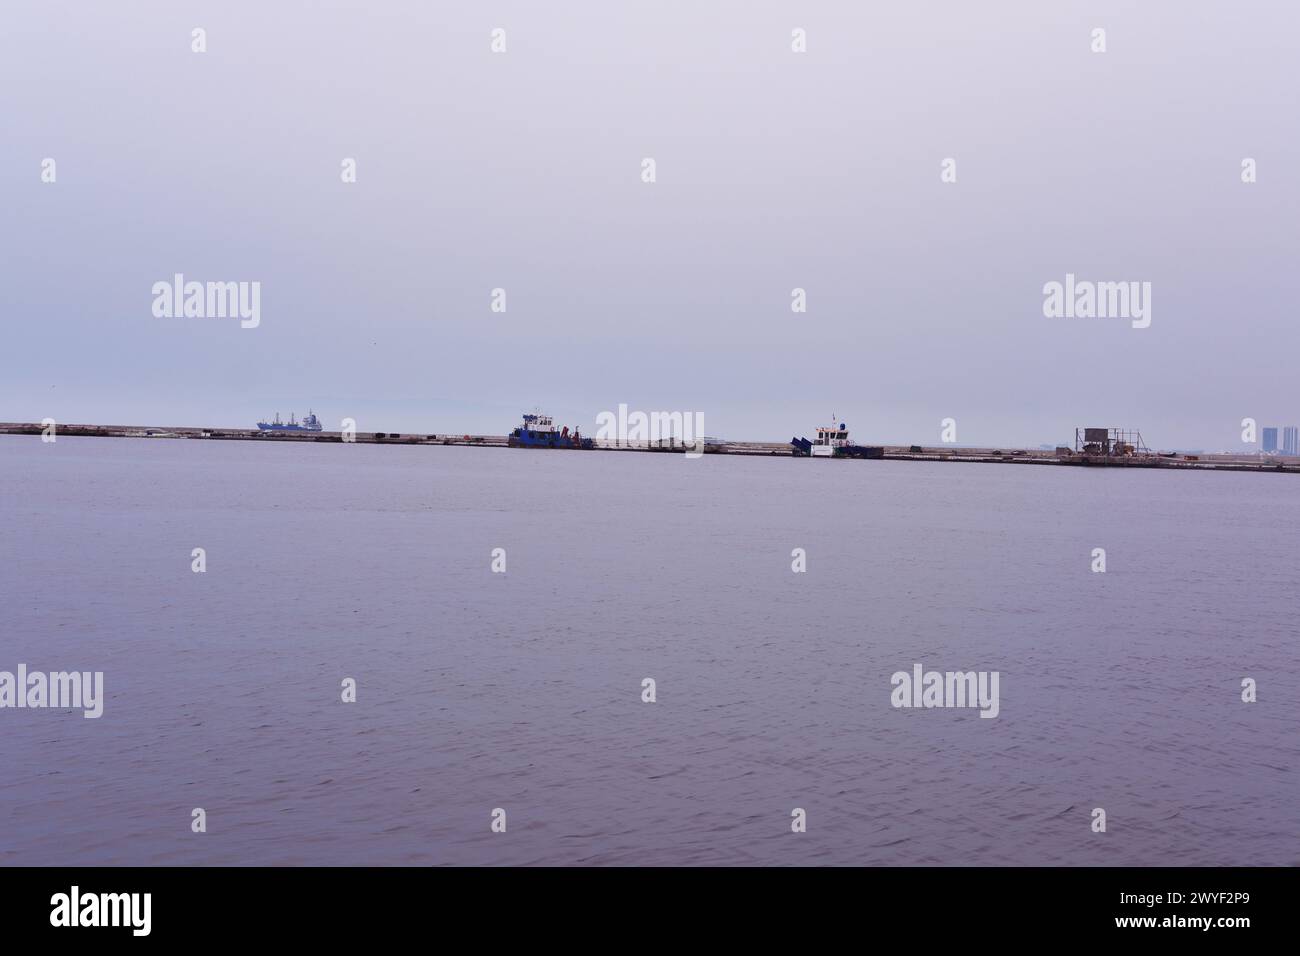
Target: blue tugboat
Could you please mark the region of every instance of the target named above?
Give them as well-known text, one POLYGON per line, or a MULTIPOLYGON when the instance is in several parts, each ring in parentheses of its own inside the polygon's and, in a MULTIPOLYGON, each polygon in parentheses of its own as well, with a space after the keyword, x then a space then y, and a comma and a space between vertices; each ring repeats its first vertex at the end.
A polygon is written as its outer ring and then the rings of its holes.
POLYGON ((266 431, 308 431, 315 432, 322 431, 323 427, 318 418, 309 409, 309 414, 301 422, 297 422, 292 412, 288 423, 282 422, 277 411, 272 422, 258 422, 258 429, 266 431))
POLYGON ((576 428, 572 433, 567 426, 557 431, 551 417, 540 413, 523 414, 522 425, 514 429, 508 437, 508 447, 580 449, 590 449, 594 447, 593 439, 581 437, 576 428))

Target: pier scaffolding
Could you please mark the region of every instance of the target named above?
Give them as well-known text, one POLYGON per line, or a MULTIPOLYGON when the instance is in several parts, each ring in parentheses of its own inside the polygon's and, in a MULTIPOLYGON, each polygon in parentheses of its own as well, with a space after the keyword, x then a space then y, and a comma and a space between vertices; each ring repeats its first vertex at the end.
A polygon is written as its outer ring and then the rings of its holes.
POLYGON ((1075 442, 1074 453, 1084 455, 1098 455, 1106 457, 1152 456, 1152 450, 1146 446, 1139 430, 1104 427, 1075 428, 1075 442))

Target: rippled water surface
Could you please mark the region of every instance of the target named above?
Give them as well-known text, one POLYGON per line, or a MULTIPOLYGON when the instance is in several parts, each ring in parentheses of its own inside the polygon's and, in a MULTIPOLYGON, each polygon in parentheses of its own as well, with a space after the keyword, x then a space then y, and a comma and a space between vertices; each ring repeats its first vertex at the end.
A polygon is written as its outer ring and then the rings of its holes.
POLYGON ((1300 864, 1300 622, 1296 591, 1300 481, 1291 476, 930 463, 855 462, 361 445, 0 437, 0 670, 103 670, 107 696, 102 719, 56 710, 0 709, 0 861, 11 864, 1300 864), (1000 715, 890 707, 890 675, 918 663, 939 670, 999 671, 1000 715), (340 702, 342 678, 358 681, 358 703, 340 702), (1258 703, 1241 703, 1242 678, 1258 681, 1258 703), (1090 832, 1092 808, 1107 810, 1108 833, 1090 832), (492 549, 507 550, 507 574, 490 573, 492 549), (206 809, 208 833, 190 832, 192 808, 206 809), (191 573, 192 548, 206 548, 207 573, 191 573), (807 573, 791 573, 792 548, 807 550, 807 573), (807 810, 808 832, 791 833, 793 807, 807 810), (1089 571, 1095 547, 1107 549, 1107 573, 1089 571), (507 810, 507 833, 489 832, 495 807, 507 810), (657 681, 657 703, 641 702, 642 678, 657 681))

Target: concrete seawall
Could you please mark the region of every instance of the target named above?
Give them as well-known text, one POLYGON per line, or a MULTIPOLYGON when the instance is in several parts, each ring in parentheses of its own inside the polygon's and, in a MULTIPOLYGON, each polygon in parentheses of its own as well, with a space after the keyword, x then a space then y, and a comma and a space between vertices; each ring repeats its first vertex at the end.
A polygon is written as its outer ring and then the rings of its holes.
MULTIPOLYGON (((940 446, 885 446, 882 460, 1023 464, 1063 466, 1149 468, 1300 473, 1300 458, 1256 455, 1218 455, 1142 454, 1127 456, 1060 454, 1054 451, 940 446)), ((345 443, 341 432, 282 432, 214 427, 56 424, 56 436, 162 439, 230 440, 272 442, 345 443)), ((507 436, 433 433, 356 432, 353 441, 363 444, 452 445, 508 448, 507 436)), ((787 443, 720 441, 707 443, 704 454, 780 457, 792 457, 792 447, 787 443)), ((682 445, 643 443, 620 444, 597 441, 594 451, 682 454, 682 445)), ((44 429, 40 423, 0 423, 0 435, 41 435, 44 429)))

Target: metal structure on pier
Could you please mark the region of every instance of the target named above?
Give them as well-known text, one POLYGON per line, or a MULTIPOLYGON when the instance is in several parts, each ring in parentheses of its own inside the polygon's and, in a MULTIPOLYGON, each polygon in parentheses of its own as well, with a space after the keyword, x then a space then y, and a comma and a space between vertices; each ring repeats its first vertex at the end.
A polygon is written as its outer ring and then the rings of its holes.
POLYGON ((1108 427, 1085 427, 1075 429, 1075 440, 1074 453, 1082 455, 1097 455, 1105 457, 1130 457, 1136 455, 1149 455, 1153 452, 1145 444, 1139 430, 1108 427))

